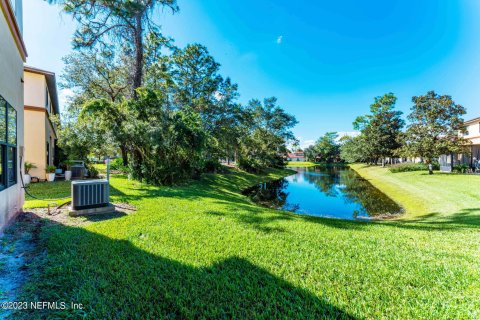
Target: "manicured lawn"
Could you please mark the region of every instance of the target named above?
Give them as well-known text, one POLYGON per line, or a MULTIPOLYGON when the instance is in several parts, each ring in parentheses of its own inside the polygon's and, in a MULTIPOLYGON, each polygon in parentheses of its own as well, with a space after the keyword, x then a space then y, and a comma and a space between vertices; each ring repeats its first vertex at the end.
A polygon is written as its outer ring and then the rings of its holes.
POLYGON ((46 316, 62 318, 66 315, 98 319, 193 318, 375 318, 474 319, 480 317, 480 247, 478 177, 424 176, 419 172, 392 175, 384 169, 355 167, 376 185, 385 187, 387 192, 406 207, 410 220, 370 223, 306 217, 256 206, 240 194, 240 190, 255 183, 280 176, 286 172, 272 171, 267 178, 239 172, 220 175, 208 175, 202 181, 172 188, 148 186, 117 176, 112 179, 115 201, 128 202, 137 206, 137 213, 80 227, 46 224, 41 233, 42 244, 47 250, 32 267, 38 271, 25 286, 21 300, 77 302, 86 306, 83 311, 61 310, 39 311, 17 314, 29 319, 46 316))
POLYGON ((460 222, 464 220, 470 220, 472 224, 480 227, 480 175, 464 175, 435 172, 432 176, 426 171, 392 173, 388 170, 379 166, 367 166, 359 164, 349 166, 352 168, 391 198, 401 204, 406 210, 406 214, 400 219, 410 219, 420 218, 424 221, 430 222, 430 220, 452 222, 460 222))
POLYGON ((25 196, 25 203, 24 208, 39 208, 48 206, 50 204, 54 206, 63 204, 64 203, 70 201, 71 189, 71 181, 56 181, 52 182, 32 183, 27 186, 27 189, 30 194, 38 199, 33 198, 27 194, 25 196))
POLYGON ((287 166, 292 167, 309 167, 317 165, 313 162, 309 162, 305 161, 306 162, 295 161, 291 161, 287 163, 287 166))

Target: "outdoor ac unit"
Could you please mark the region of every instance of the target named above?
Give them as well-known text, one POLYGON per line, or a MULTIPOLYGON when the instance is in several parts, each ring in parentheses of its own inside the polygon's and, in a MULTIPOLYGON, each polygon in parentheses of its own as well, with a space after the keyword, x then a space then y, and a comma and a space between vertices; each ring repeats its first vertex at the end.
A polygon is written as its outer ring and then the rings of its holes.
POLYGON ((104 207, 109 205, 109 182, 106 180, 92 180, 88 181, 73 181, 71 187, 72 185, 72 210, 80 210, 87 209, 104 207))

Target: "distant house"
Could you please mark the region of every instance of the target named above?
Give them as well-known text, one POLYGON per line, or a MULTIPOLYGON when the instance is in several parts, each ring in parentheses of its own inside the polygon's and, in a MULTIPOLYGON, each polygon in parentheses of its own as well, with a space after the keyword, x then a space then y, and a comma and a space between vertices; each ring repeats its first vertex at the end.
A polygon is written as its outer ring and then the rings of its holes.
POLYGON ((41 179, 45 179, 45 170, 48 165, 53 165, 54 163, 56 141, 57 137, 55 124, 50 119, 51 115, 59 115, 59 104, 58 100, 55 74, 51 72, 27 66, 24 67, 24 116, 25 130, 24 134, 25 148, 25 161, 34 163, 37 168, 31 169, 30 174, 41 179))
POLYGON ((465 121, 466 132, 461 136, 470 142, 469 147, 469 153, 465 154, 456 154, 442 155, 439 159, 440 167, 441 171, 447 172, 451 172, 454 166, 462 164, 466 165, 474 169, 480 170, 480 117, 465 121))
POLYGON ((287 153, 287 161, 298 162, 304 162, 306 161, 305 157, 304 152, 295 152, 291 153, 287 153))
POLYGON ((0 5, 0 120, 0 233, 23 207, 24 195, 20 179, 24 146, 23 134, 24 130, 23 123, 23 64, 27 56, 22 34, 22 0, 1 0, 0 5))

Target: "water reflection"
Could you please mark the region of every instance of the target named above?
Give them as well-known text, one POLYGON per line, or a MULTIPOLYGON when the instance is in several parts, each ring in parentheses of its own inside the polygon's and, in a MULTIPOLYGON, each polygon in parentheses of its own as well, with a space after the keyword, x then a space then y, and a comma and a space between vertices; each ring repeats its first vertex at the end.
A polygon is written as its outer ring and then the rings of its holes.
POLYGON ((347 219, 356 219, 382 215, 389 215, 401 213, 401 208, 389 198, 352 170, 344 167, 312 167, 310 168, 295 168, 297 173, 283 179, 267 183, 263 183, 252 188, 245 190, 245 194, 249 195, 253 201, 261 205, 276 208, 292 211, 300 214, 347 219))

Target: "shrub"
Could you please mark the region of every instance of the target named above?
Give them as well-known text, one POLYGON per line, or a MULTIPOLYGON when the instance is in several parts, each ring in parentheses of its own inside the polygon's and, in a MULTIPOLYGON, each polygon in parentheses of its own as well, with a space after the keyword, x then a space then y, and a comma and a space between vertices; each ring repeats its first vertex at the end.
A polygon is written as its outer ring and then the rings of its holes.
POLYGON ((86 167, 88 171, 88 177, 91 178, 98 178, 99 176, 99 172, 93 165, 88 164, 86 167))
POLYGON ((469 168, 469 166, 464 164, 458 164, 460 165, 455 165, 453 168, 453 172, 458 173, 466 173, 466 172, 469 168))
POLYGON ((204 164, 204 172, 211 173, 221 173, 225 171, 223 166, 217 160, 209 159, 211 160, 206 160, 204 164))
MULTIPOLYGON (((389 170, 393 173, 405 172, 414 171, 424 171, 428 170, 428 164, 424 163, 412 163, 406 162, 408 163, 402 163, 394 165, 393 164, 389 170)), ((438 170, 439 168, 438 164, 434 163, 433 168, 434 170, 438 170)))
POLYGON ((121 158, 116 158, 110 162, 110 168, 111 170, 115 170, 122 171, 122 170, 124 167, 123 159, 121 158))

